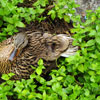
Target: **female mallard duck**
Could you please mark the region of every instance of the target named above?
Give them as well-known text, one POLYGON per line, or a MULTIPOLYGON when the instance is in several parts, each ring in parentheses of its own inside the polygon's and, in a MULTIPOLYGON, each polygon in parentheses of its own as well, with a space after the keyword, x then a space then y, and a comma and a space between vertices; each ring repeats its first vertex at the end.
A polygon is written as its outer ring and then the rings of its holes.
POLYGON ((71 37, 67 37, 67 35, 63 34, 56 35, 52 35, 47 33, 35 32, 30 32, 29 34, 23 33, 19 33, 16 35, 6 40, 1 43, 0 44, 0 72, 1 74, 5 73, 9 73, 10 72, 15 73, 14 79, 29 78, 29 76, 33 71, 33 69, 29 66, 32 65, 36 66, 37 61, 41 58, 44 59, 45 63, 48 64, 48 63, 53 61, 57 59, 58 57, 62 56, 67 57, 74 54, 77 49, 77 47, 73 47, 72 44, 73 39, 71 37))

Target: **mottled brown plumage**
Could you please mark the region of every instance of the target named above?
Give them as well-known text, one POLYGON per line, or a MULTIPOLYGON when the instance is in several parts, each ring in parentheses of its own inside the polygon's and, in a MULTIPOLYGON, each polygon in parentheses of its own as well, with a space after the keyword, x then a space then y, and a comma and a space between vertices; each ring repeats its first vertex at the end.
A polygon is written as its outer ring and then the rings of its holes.
MULTIPOLYGON (((48 66, 59 57, 67 50, 70 48, 73 48, 73 55, 77 49, 72 46, 72 43, 73 39, 69 37, 66 36, 68 35, 61 34, 53 36, 53 35, 47 33, 35 32, 30 32, 29 34, 25 35, 24 39, 20 40, 18 35, 16 36, 15 37, 19 44, 22 42, 22 44, 17 49, 21 50, 21 54, 20 52, 17 56, 15 54, 15 59, 11 60, 9 58, 12 54, 13 51, 16 46, 15 41, 13 38, 13 37, 0 44, 0 73, 7 73, 12 72, 16 74, 13 78, 15 79, 28 78, 29 78, 29 76, 33 71, 33 70, 30 66, 30 65, 37 66, 37 62, 41 57, 44 61, 46 66, 48 66), (8 43, 4 43, 7 42, 9 40, 10 42, 8 43), (2 45, 3 44, 5 45, 2 45)), ((68 53, 67 51, 66 55, 68 53)), ((19 34, 20 36, 20 33, 19 34)))

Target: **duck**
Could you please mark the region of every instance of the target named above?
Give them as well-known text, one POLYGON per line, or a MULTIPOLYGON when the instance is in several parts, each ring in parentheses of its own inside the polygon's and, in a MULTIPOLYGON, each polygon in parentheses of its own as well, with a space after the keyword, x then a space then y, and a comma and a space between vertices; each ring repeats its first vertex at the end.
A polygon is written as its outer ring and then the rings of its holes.
POLYGON ((37 63, 39 59, 43 59, 44 63, 49 69, 53 62, 61 56, 63 57, 67 57, 75 55, 75 54, 78 49, 78 47, 77 46, 73 46, 72 43, 74 39, 73 38, 68 36, 65 34, 60 34, 54 35, 47 32, 44 32, 36 31, 34 32, 21 32, 7 39, 0 43, 0 74, 4 74, 13 73, 15 74, 12 79, 17 80, 21 79, 25 79, 29 78, 29 77, 34 71, 31 66, 33 66, 37 67, 37 63))

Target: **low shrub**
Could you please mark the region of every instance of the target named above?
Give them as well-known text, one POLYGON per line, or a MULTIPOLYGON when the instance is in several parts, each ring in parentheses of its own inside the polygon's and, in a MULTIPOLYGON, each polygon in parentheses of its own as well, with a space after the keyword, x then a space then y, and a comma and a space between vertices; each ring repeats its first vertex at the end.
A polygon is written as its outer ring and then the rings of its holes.
MULTIPOLYGON (((70 18, 73 22, 73 29, 71 29, 71 32, 76 34, 73 35, 74 39, 73 45, 78 46, 79 46, 79 50, 77 52, 75 56, 72 56, 68 58, 62 58, 58 59, 59 63, 58 66, 58 70, 52 70, 50 74, 51 79, 49 80, 44 79, 46 78, 41 77, 42 71, 45 67, 43 65, 43 60, 41 59, 39 60, 37 68, 33 67, 35 71, 33 73, 28 80, 23 80, 25 79, 15 81, 10 79, 12 75, 14 74, 10 73, 7 75, 5 74, 1 77, 6 81, 1 84, 0 85, 0 99, 3 100, 7 100, 7 96, 12 96, 19 99, 24 100, 100 100, 100 67, 99 69, 100 63, 100 35, 100 7, 93 12, 91 10, 87 11, 87 15, 86 16, 87 18, 85 23, 81 22, 81 20, 80 16, 76 16, 74 15, 69 18, 68 16, 69 12, 73 14, 74 10, 73 9, 73 5, 78 6, 73 3, 73 1, 65 0, 57 0, 54 4, 55 6, 48 12, 48 16, 49 14, 53 20, 57 17, 61 19, 65 19, 65 21, 69 22, 70 18), (66 1, 68 5, 67 6, 65 11, 65 9, 66 1)), ((13 23, 7 22, 10 20, 10 16, 12 16, 11 19, 18 14, 18 21, 21 24, 17 24, 23 27, 24 25, 22 22, 22 16, 20 15, 19 14, 21 12, 25 19, 25 15, 29 16, 29 15, 34 13, 35 12, 37 15, 41 14, 44 10, 42 10, 37 14, 38 10, 36 11, 35 11, 31 8, 16 8, 16 6, 15 6, 19 1, 13 0, 17 2, 11 7, 14 9, 10 9, 14 12, 8 12, 8 13, 4 15, 0 15, 3 20, 7 24, 4 24, 5 28, 3 26, 2 30, 3 32, 2 36, 5 32, 16 32, 15 28, 11 31, 6 29, 10 24, 10 26, 15 25, 12 27, 16 27, 15 22, 13 23), (25 13, 27 11, 28 15, 25 13), (24 11, 24 9, 28 9, 24 11), (19 13, 17 13, 18 10, 19 13), (13 14, 16 13, 15 15, 13 14)), ((38 1, 34 3, 34 6, 42 7, 44 9, 44 7, 50 3, 46 0, 38 0, 38 1)), ((0 6, 2 4, 2 7, 6 8, 4 3, 0 2, 0 6)), ((25 21, 29 22, 31 22, 30 17, 29 19, 25 21)), ((1 20, 1 28, 3 22, 1 20)), ((35 19, 32 15, 32 20, 35 19)), ((37 9, 41 9, 41 8, 35 8, 37 9)), ((14 20, 17 19, 16 17, 13 18, 15 18, 14 20)), ((7 0, 2 0, 5 1, 7 0)), ((8 5, 10 4, 9 2, 8 5)))

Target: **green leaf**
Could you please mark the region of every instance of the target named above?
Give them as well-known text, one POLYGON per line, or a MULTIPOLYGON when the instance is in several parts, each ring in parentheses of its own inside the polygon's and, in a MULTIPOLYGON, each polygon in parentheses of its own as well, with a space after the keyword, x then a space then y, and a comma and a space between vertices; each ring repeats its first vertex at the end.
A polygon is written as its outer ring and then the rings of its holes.
POLYGON ((35 96, 31 93, 28 97, 29 100, 33 99, 34 97, 35 96))
POLYGON ((70 21, 70 17, 68 15, 64 15, 64 20, 69 23, 70 21))
POLYGON ((96 15, 93 15, 92 18, 91 18, 93 22, 96 20, 96 15))
POLYGON ((13 18, 4 16, 3 19, 5 21, 11 24, 13 24, 14 23, 13 18))
POLYGON ((90 82, 95 82, 95 76, 91 76, 90 80, 92 81, 90 82))
POLYGON ((36 72, 39 76, 40 74, 41 76, 42 70, 39 66, 36 70, 36 72))
POLYGON ((83 64, 82 64, 78 66, 78 70, 83 73, 84 72, 84 68, 83 64))
POLYGON ((90 91, 87 89, 85 89, 85 96, 89 96, 90 95, 90 91))
POLYGON ((1 38, 3 36, 7 36, 7 33, 0 33, 1 38))
POLYGON ((4 80, 9 80, 10 78, 7 74, 3 74, 1 78, 4 80))
POLYGON ((86 26, 91 24, 92 23, 91 19, 87 19, 89 20, 86 20, 85 25, 86 26))
MULTIPOLYGON (((100 100, 100 95, 99 97, 98 95, 96 100, 100 100)), ((100 10, 99 9, 99 11, 100 11, 100 10)))
POLYGON ((7 32, 9 32, 10 30, 10 32, 14 30, 14 26, 10 24, 8 24, 7 27, 7 32))
POLYGON ((96 36, 98 37, 99 36, 100 38, 100 32, 97 32, 96 36))
POLYGON ((20 27, 25 27, 25 24, 23 22, 19 21, 18 20, 15 24, 15 26, 20 27))
POLYGON ((30 75, 30 79, 34 79, 36 77, 35 73, 33 73, 30 75))
POLYGON ((41 58, 38 62, 38 65, 43 65, 43 60, 41 58))
POLYGON ((100 8, 99 6, 96 10, 97 13, 100 13, 100 8))
POLYGON ((42 84, 46 84, 44 83, 46 82, 44 78, 41 77, 40 76, 38 81, 42 84))
POLYGON ((52 20, 54 20, 56 16, 56 12, 53 10, 52 10, 48 12, 48 15, 51 15, 52 20))
POLYGON ((95 75, 95 72, 90 70, 89 72, 88 70, 89 75, 92 75, 90 76, 95 75))
POLYGON ((98 43, 100 46, 100 36, 97 36, 95 39, 97 44, 98 43))
POLYGON ((56 84, 55 82, 52 86, 53 91, 58 93, 59 92, 60 92, 62 88, 61 87, 60 83, 58 81, 56 84))
POLYGON ((28 89, 25 89, 21 92, 22 96, 26 96, 30 93, 28 89))
POLYGON ((96 35, 96 30, 91 30, 89 34, 89 36, 93 37, 94 36, 96 35))
POLYGON ((6 7, 7 3, 7 0, 3 0, 1 1, 2 7, 6 7))
POLYGON ((99 75, 100 75, 100 71, 99 69, 96 73, 99 75))
POLYGON ((43 94, 43 100, 47 100, 46 97, 46 91, 44 89, 43 94))
POLYGON ((100 30, 100 25, 96 25, 96 29, 97 31, 100 30))
POLYGON ((95 40, 92 39, 88 41, 86 45, 87 46, 91 46, 95 45, 95 40))
POLYGON ((8 35, 13 35, 13 32, 8 32, 8 35))
POLYGON ((42 99, 42 95, 40 93, 36 93, 35 96, 40 99, 42 99))
POLYGON ((39 7, 41 6, 37 6, 36 9, 36 13, 42 14, 45 10, 45 9, 39 7))
POLYGON ((4 16, 4 12, 3 8, 0 8, 0 15, 4 16))
POLYGON ((63 77, 59 76, 60 77, 57 77, 58 82, 59 81, 63 80, 63 77))
POLYGON ((75 80, 73 76, 69 75, 68 76, 67 74, 66 79, 69 83, 73 83, 75 80))
POLYGON ((15 75, 14 73, 9 73, 8 76, 11 77, 15 75))

